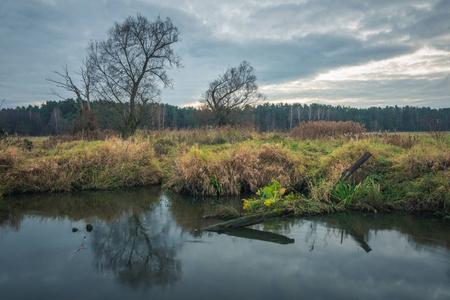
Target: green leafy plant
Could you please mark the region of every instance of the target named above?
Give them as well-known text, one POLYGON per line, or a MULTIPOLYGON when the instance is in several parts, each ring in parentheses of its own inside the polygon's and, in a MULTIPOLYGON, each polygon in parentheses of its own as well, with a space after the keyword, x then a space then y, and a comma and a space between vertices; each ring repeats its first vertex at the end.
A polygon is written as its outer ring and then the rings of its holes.
POLYGON ((272 184, 264 187, 258 190, 257 195, 266 200, 264 203, 267 207, 270 207, 272 203, 273 203, 281 199, 281 198, 284 194, 286 190, 286 189, 282 188, 279 182, 274 179, 272 179, 272 184))
POLYGON ((332 198, 342 203, 344 207, 348 207, 354 201, 355 197, 361 188, 361 184, 356 185, 356 186, 351 184, 340 181, 339 181, 336 185, 334 189, 332 191, 332 198))
POLYGON ((339 181, 331 192, 332 198, 341 203, 345 207, 358 204, 362 205, 361 201, 362 202, 368 202, 364 204, 371 205, 380 201, 381 195, 380 185, 372 178, 368 177, 363 182, 356 185, 339 181))

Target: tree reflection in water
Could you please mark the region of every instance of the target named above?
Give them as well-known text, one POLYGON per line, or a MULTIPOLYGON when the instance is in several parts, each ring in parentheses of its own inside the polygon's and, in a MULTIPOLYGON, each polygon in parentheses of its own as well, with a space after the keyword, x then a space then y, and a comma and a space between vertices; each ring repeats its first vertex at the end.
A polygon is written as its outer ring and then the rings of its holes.
POLYGON ((114 221, 107 226, 102 226, 93 231, 94 235, 92 245, 94 253, 94 264, 97 270, 103 274, 111 272, 116 276, 120 282, 133 288, 148 288, 154 286, 164 286, 176 282, 181 276, 181 262, 175 258, 179 245, 173 240, 168 237, 171 225, 169 219, 161 227, 159 223, 148 226, 142 220, 152 218, 154 214, 150 211, 140 215, 135 213, 130 214, 122 219, 114 221))
POLYGON ((119 282, 134 288, 172 284, 180 278, 181 270, 181 264, 175 257, 180 244, 168 236, 175 225, 169 212, 167 200, 164 204, 161 188, 137 188, 112 191, 99 191, 36 195, 23 195, 15 197, 11 197, 3 203, 3 208, 0 212, 0 225, 3 230, 19 231, 21 221, 28 217, 45 220, 52 219, 63 221, 67 219, 74 222, 92 223, 93 228, 92 232, 84 232, 87 236, 87 243, 86 248, 92 250, 94 255, 93 265, 102 275, 111 272, 118 278, 119 282))

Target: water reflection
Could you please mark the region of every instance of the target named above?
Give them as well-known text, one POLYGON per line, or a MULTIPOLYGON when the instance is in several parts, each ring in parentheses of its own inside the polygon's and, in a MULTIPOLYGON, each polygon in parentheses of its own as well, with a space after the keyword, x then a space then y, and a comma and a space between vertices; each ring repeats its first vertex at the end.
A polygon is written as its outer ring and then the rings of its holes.
POLYGON ((20 223, 24 216, 33 215, 41 218, 60 219, 67 217, 74 221, 85 220, 89 221, 95 219, 111 222, 121 217, 124 212, 129 212, 140 213, 151 208, 159 202, 162 191, 158 188, 153 188, 147 189, 137 188, 133 189, 102 191, 88 191, 71 193, 29 195, 22 195, 11 197, 2 201, 0 212, 0 226, 10 227, 16 230, 20 230, 20 223))
POLYGON ((148 226, 146 220, 154 217, 154 214, 148 213, 141 215, 134 213, 127 216, 122 220, 113 221, 109 226, 102 226, 94 232, 94 236, 92 245, 94 253, 94 264, 96 268, 100 273, 113 272, 122 284, 128 285, 134 288, 142 287, 146 288, 156 285, 164 286, 168 284, 172 284, 180 278, 181 268, 180 261, 175 258, 179 245, 168 237, 171 225, 168 221, 158 226, 148 226))
MULTIPOLYGON (((445 295, 450 279, 450 223, 402 214, 365 215, 352 213, 269 221, 249 228, 217 234, 193 231, 220 221, 203 218, 211 206, 217 205, 217 199, 201 200, 164 193, 159 189, 138 188, 128 190, 45 195, 31 195, 9 198, 1 203, 0 216, 0 290, 6 291, 5 299, 13 299, 9 295, 17 292, 14 286, 32 283, 41 286, 56 278, 66 278, 69 283, 59 282, 62 290, 75 289, 77 285, 89 285, 93 289, 105 288, 100 295, 105 297, 106 289, 111 289, 110 298, 128 297, 130 292, 138 298, 144 298, 139 292, 165 291, 153 296, 158 299, 168 291, 179 291, 178 298, 202 298, 221 295, 225 298, 241 298, 256 291, 261 298, 273 298, 278 296, 270 293, 271 289, 283 293, 290 289, 293 295, 299 296, 294 287, 301 287, 303 293, 311 298, 332 298, 333 293, 325 294, 326 289, 343 291, 343 280, 378 288, 378 281, 391 288, 405 280, 413 290, 422 271, 424 282, 432 274, 430 281, 445 295), (202 284, 212 285, 212 281, 217 282, 216 290, 206 295, 202 284), (242 286, 233 294, 220 290, 227 286, 242 286), (266 270, 278 275, 268 280, 266 270), (86 230, 86 224, 92 224, 93 231, 86 230), (104 284, 107 279, 119 284, 104 284), (72 232, 72 227, 78 227, 80 231, 72 232), (14 256, 20 265, 11 261, 14 256), (441 283, 443 277, 447 285, 441 283), (242 289, 248 289, 247 295, 242 289)), ((64 294, 55 293, 55 298, 63 298, 64 294)), ((238 198, 235 205, 241 205, 238 198)))
POLYGON ((247 239, 263 241, 268 242, 285 245, 288 244, 293 244, 296 240, 286 236, 270 232, 258 230, 247 228, 243 228, 239 229, 228 231, 222 233, 231 236, 243 238, 247 239))
POLYGON ((0 211, 0 226, 5 229, 20 230, 21 223, 27 216, 43 220, 51 219, 60 220, 67 218, 74 223, 80 221, 94 224, 94 229, 75 231, 73 236, 79 241, 84 234, 84 239, 80 247, 71 253, 67 258, 71 259, 85 249, 86 242, 94 254, 93 265, 100 274, 111 272, 116 276, 120 283, 135 288, 142 287, 146 288, 156 285, 164 286, 168 284, 172 284, 180 277, 181 267, 179 260, 174 259, 180 244, 168 238, 169 233, 174 225, 168 209, 168 202, 161 201, 163 192, 158 188, 139 188, 116 191, 105 191, 36 195, 25 195, 11 198, 4 202, 0 211))

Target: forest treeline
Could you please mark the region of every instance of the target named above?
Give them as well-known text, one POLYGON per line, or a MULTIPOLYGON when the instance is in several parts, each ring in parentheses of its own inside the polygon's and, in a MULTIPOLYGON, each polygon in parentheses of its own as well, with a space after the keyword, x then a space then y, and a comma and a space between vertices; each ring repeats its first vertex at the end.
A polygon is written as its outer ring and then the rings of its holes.
MULTIPOLYGON (((255 126, 262 131, 272 131, 276 130, 289 131, 301 122, 316 121, 352 121, 364 124, 368 131, 446 131, 450 130, 450 108, 432 109, 428 107, 396 106, 361 108, 315 104, 273 104, 265 103, 255 106, 246 106, 236 120, 234 124, 255 126)), ((17 107, 13 109, 0 109, 0 125, 9 135, 34 136, 57 135, 70 133, 74 122, 79 114, 79 110, 76 101, 72 99, 68 99, 61 101, 49 101, 40 106, 17 107)), ((145 113, 140 128, 155 129, 171 129, 194 128, 210 125, 215 126, 217 121, 210 110, 156 103, 148 103, 145 108, 145 113)), ((95 101, 90 104, 97 119, 98 126, 101 130, 110 129, 117 129, 120 122, 120 115, 115 112, 114 105, 106 101, 95 101)))

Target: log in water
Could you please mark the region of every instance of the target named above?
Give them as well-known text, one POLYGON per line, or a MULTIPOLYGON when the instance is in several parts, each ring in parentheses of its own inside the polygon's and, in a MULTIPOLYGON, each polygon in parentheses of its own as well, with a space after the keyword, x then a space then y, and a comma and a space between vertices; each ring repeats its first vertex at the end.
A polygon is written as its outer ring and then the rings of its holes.
POLYGON ((263 222, 270 219, 287 215, 293 212, 287 209, 277 209, 270 212, 265 213, 246 216, 228 221, 201 228, 198 230, 204 231, 208 231, 219 232, 231 230, 245 227, 263 222))

